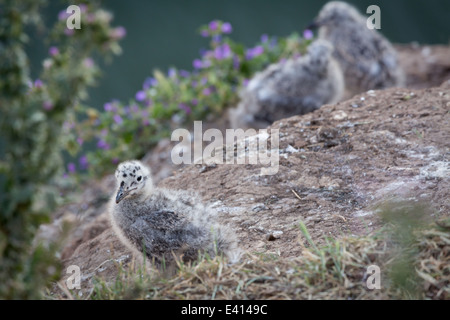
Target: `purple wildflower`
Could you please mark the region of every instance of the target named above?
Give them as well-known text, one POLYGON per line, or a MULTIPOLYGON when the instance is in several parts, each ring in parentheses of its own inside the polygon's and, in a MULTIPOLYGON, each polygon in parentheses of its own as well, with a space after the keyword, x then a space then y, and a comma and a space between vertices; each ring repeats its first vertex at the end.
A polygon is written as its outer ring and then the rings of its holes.
POLYGON ((113 111, 113 106, 111 102, 108 102, 104 104, 104 110, 108 112, 113 111))
POLYGON ((94 60, 92 58, 88 57, 84 59, 83 62, 84 67, 88 68, 92 68, 94 65, 94 60))
POLYGON ((168 77, 173 78, 175 78, 177 74, 176 69, 174 68, 170 68, 168 71, 168 77))
POLYGON ((312 39, 314 35, 312 31, 308 29, 306 29, 305 31, 304 29, 303 36, 306 40, 312 39))
POLYGON ((95 14, 91 13, 89 13, 86 15, 86 19, 88 23, 92 23, 95 22, 96 18, 95 14))
POLYGON ((97 141, 97 147, 104 150, 109 150, 110 148, 109 144, 105 141, 101 139, 97 141))
POLYGON ((214 35, 212 39, 214 41, 212 42, 219 43, 220 43, 222 39, 222 36, 220 35, 214 35))
POLYGON ((218 21, 216 20, 212 21, 209 24, 209 28, 212 32, 213 31, 217 30, 218 26, 218 21))
POLYGON ((264 43, 268 42, 269 38, 267 34, 265 34, 261 35, 261 39, 260 37, 262 43, 264 43))
POLYGON ((64 121, 63 126, 64 129, 66 130, 70 130, 74 128, 75 127, 75 123, 71 121, 64 121))
POLYGON ((72 36, 74 33, 74 29, 70 29, 66 28, 65 27, 64 34, 68 36, 72 36))
POLYGON ((116 124, 121 125, 123 121, 123 120, 119 114, 115 114, 113 118, 116 124))
POLYGON ((69 173, 73 174, 74 172, 75 174, 76 168, 75 164, 71 162, 72 163, 68 163, 67 168, 69 173))
POLYGON ((206 29, 202 30, 201 31, 200 33, 202 37, 208 37, 209 35, 209 34, 208 30, 204 30, 206 29))
POLYGON ((119 158, 115 157, 117 158, 114 158, 111 160, 113 164, 118 164, 119 162, 119 158))
POLYGON ((260 55, 264 52, 264 47, 260 46, 256 46, 256 47, 249 49, 247 49, 246 54, 246 59, 249 60, 250 60, 260 55))
POLYGON ((151 107, 149 106, 153 105, 153 100, 151 99, 145 99, 144 101, 144 105, 147 107, 151 107))
POLYGON ((249 82, 249 79, 243 79, 243 83, 242 83, 245 88, 248 84, 249 82))
POLYGON ((63 10, 59 12, 58 15, 58 20, 67 20, 67 18, 71 15, 65 11, 67 10, 63 10))
POLYGON ((202 58, 205 59, 211 58, 214 57, 214 51, 210 50, 203 50, 201 54, 202 58))
POLYGON ((152 77, 148 77, 144 82, 143 87, 144 90, 146 90, 157 85, 158 83, 158 81, 156 79, 152 77))
POLYGON ((193 62, 193 66, 195 69, 199 69, 203 68, 203 64, 201 60, 199 59, 195 59, 193 62))
POLYGON ((156 78, 151 78, 150 83, 152 86, 156 86, 158 84, 158 80, 154 79, 156 78))
POLYGON ((38 89, 41 88, 42 88, 43 84, 43 83, 40 79, 36 79, 34 82, 34 87, 38 89))
POLYGON ((81 4, 79 5, 80 9, 81 14, 82 13, 86 13, 87 9, 87 5, 85 4, 81 4))
POLYGON ((269 48, 272 49, 277 46, 278 42, 278 39, 276 37, 272 37, 272 40, 270 41, 269 48))
POLYGON ((82 146, 84 142, 84 140, 80 137, 79 136, 76 140, 79 145, 82 146))
POLYGON ((208 78, 204 77, 200 80, 201 85, 206 85, 208 81, 208 78))
POLYGON ((234 55, 233 58, 233 68, 236 70, 238 70, 240 66, 240 60, 238 56, 236 55, 234 55))
POLYGON ((209 88, 206 88, 202 91, 203 95, 208 96, 212 93, 212 92, 211 88, 207 87, 209 88))
POLYGON ((183 110, 188 114, 192 113, 191 112, 191 108, 187 105, 184 103, 180 103, 179 106, 179 108, 183 110))
POLYGON ((180 70, 179 72, 180 76, 186 78, 190 76, 190 73, 188 71, 184 70, 180 70))
POLYGON ((258 46, 254 48, 253 53, 255 56, 259 56, 260 55, 264 52, 264 48, 262 46, 258 46))
POLYGON ((111 38, 115 39, 113 40, 118 40, 124 38, 126 34, 126 30, 123 26, 119 26, 119 27, 113 29, 110 33, 111 38))
POLYGON ((82 156, 79 159, 80 168, 83 170, 86 170, 88 168, 89 164, 88 160, 86 155, 82 156))
POLYGON ((193 62, 193 65, 195 69, 200 69, 209 67, 211 64, 212 63, 208 60, 203 60, 203 61, 199 59, 195 59, 193 62))
POLYGON ((52 102, 50 101, 44 101, 43 104, 43 108, 48 111, 52 109, 53 109, 54 106, 52 102))
POLYGON ((138 91, 135 96, 136 100, 139 101, 144 101, 146 99, 146 95, 145 91, 138 91))
POLYGON ((197 106, 198 104, 198 100, 194 98, 194 99, 191 100, 191 104, 194 106, 197 106))
POLYGON ((171 121, 176 124, 180 124, 182 121, 182 117, 178 114, 173 114, 172 118, 171 116, 171 121))
POLYGON ((49 48, 49 55, 53 57, 59 54, 59 49, 57 47, 53 46, 49 48))
POLYGON ((203 62, 203 68, 207 68, 211 66, 211 61, 207 60, 206 60, 204 61, 203 62))
POLYGON ((226 23, 223 23, 221 28, 223 33, 228 34, 232 32, 232 27, 230 23, 228 22, 224 22, 226 23))
POLYGON ((143 119, 142 123, 145 127, 146 126, 150 124, 149 116, 149 112, 147 110, 143 110, 141 113, 142 119, 143 119))
POLYGON ((218 60, 222 60, 228 58, 231 54, 231 50, 228 44, 226 43, 222 45, 217 47, 214 51, 215 58, 218 60))

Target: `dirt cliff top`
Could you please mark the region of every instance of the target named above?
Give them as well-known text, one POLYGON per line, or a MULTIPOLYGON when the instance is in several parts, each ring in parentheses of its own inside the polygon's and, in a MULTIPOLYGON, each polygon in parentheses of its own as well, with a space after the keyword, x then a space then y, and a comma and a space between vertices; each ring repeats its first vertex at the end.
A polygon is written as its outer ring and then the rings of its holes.
MULTIPOLYGON (((206 203, 212 203, 223 223, 231 225, 236 232, 242 249, 254 253, 272 253, 281 257, 289 258, 301 255, 303 247, 308 245, 298 229, 299 221, 304 222, 315 242, 320 243, 327 237, 337 238, 346 235, 364 236, 381 226, 376 213, 379 205, 388 199, 405 199, 428 202, 430 219, 450 215, 450 81, 443 81, 450 78, 450 48, 442 46, 419 47, 409 46, 397 46, 408 76, 408 88, 394 88, 363 93, 334 105, 326 105, 312 113, 281 120, 273 124, 269 129, 280 129, 279 170, 275 176, 260 176, 261 165, 188 165, 180 169, 169 164, 170 143, 151 152, 146 159, 156 176, 160 186, 177 189, 190 189, 198 191, 206 203)), ((55 223, 42 228, 49 238, 56 232, 54 226, 64 219, 75 221, 77 226, 73 230, 62 253, 64 266, 77 265, 83 270, 82 281, 89 282, 94 275, 113 279, 118 272, 113 261, 130 262, 131 254, 118 240, 111 230, 107 214, 107 202, 114 187, 114 176, 108 176, 100 181, 92 182, 73 204, 61 208, 55 215, 55 223)))

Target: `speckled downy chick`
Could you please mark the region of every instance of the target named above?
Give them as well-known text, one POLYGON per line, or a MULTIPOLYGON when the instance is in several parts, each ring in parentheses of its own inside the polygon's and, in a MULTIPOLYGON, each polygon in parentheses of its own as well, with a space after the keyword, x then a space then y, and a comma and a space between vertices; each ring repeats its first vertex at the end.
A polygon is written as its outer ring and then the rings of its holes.
POLYGON ((370 90, 380 89, 397 86, 402 86, 404 82, 404 75, 399 62, 396 51, 388 40, 380 33, 373 29, 367 28, 367 20, 369 16, 364 16, 359 13, 357 9, 346 3, 337 1, 333 1, 328 3, 323 7, 314 22, 308 27, 312 29, 319 28, 319 39, 323 39, 331 42, 334 47, 334 51, 333 55, 339 63, 344 74, 347 93, 352 95, 370 90))
POLYGON ((276 121, 291 116, 304 114, 315 110, 325 104, 337 102, 343 94, 345 84, 342 72, 338 64, 332 57, 333 47, 329 42, 322 40, 317 40, 308 47, 306 55, 272 64, 263 71, 256 74, 249 82, 247 86, 240 92, 241 100, 237 108, 230 110, 229 116, 231 125, 234 129, 241 128, 245 129, 250 127, 257 129, 264 128, 276 121))
POLYGON ((113 228, 123 243, 136 254, 141 255, 145 252, 147 258, 158 266, 167 265, 174 261, 174 256, 181 257, 184 262, 197 260, 199 253, 206 253, 213 257, 218 254, 225 254, 233 263, 239 259, 239 253, 233 233, 225 226, 218 223, 215 211, 207 206, 203 205, 194 193, 157 188, 153 184, 150 169, 137 160, 120 163, 115 173, 118 191, 111 202, 110 215, 113 228))

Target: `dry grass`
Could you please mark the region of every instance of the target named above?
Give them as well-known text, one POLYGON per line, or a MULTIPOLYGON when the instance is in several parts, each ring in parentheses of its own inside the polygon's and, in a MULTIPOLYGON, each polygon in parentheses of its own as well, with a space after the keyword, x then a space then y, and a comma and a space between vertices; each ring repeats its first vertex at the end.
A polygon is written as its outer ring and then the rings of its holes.
POLYGON ((420 252, 416 267, 416 271, 418 275, 423 281, 424 297, 434 299, 450 299, 450 227, 440 227, 440 230, 436 229, 425 230, 421 239, 418 245, 420 252))
MULTIPOLYGON (((113 283, 107 283, 98 278, 89 299, 238 299, 383 299, 448 299, 450 295, 450 233, 448 229, 435 224, 423 229, 414 231, 417 237, 407 250, 392 241, 389 235, 392 230, 384 230, 373 236, 362 238, 347 238, 331 241, 319 248, 312 242, 310 248, 304 248, 301 257, 288 259, 277 257, 273 255, 245 255, 239 264, 229 264, 221 256, 213 259, 205 257, 197 263, 190 265, 180 263, 171 276, 159 271, 143 272, 144 268, 134 265, 125 268, 120 265, 117 280, 113 283), (366 285, 367 275, 367 267, 374 264, 379 266, 381 271, 381 290, 369 290, 366 285), (413 255, 405 258, 404 252, 413 252, 413 255), (407 263, 407 269, 397 269, 405 265, 402 261, 407 263), (397 280, 399 272, 402 276, 397 280)), ((303 229, 304 237, 309 238, 307 230, 303 229)))
MULTIPOLYGON (((170 271, 157 270, 154 266, 131 263, 124 265, 117 263, 118 274, 116 280, 108 283, 99 278, 94 278, 94 288, 86 299, 188 299, 193 300, 208 299, 231 299, 235 300, 254 299, 264 300, 279 299, 450 299, 450 219, 432 222, 423 217, 429 217, 424 206, 395 203, 395 207, 385 206, 380 214, 385 226, 376 233, 365 237, 345 237, 338 239, 328 239, 325 244, 319 247, 312 240, 304 224, 299 223, 299 231, 309 244, 307 248, 303 246, 301 256, 294 258, 282 258, 275 254, 245 254, 239 263, 231 264, 222 257, 210 258, 206 256, 191 264, 184 264, 178 260, 176 267, 170 271), (381 289, 368 289, 366 283, 368 277, 367 268, 372 265, 378 265, 381 273, 381 289)), ((48 298, 59 299, 72 299, 77 297, 76 293, 68 291, 48 298)), ((303 241, 298 241, 301 247, 303 241)))

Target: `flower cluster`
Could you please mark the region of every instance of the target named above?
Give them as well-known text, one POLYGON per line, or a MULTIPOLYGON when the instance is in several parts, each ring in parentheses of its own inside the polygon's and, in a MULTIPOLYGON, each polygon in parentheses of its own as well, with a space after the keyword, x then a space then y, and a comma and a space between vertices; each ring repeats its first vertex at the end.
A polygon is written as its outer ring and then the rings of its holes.
POLYGON ((258 43, 249 48, 232 40, 229 36, 233 29, 230 23, 214 20, 199 29, 200 35, 209 39, 209 47, 200 51, 200 56, 192 62, 193 71, 171 68, 165 73, 158 70, 144 81, 142 87, 127 104, 116 101, 106 102, 101 113, 91 109, 85 110, 88 116, 84 122, 78 123, 74 129, 75 136, 84 141, 93 140, 97 149, 87 153, 87 161, 83 157, 83 167, 88 168, 94 173, 103 173, 99 169, 109 170, 120 159, 143 156, 160 138, 168 136, 173 128, 183 125, 188 125, 197 120, 220 116, 226 108, 237 105, 238 99, 238 92, 248 81, 254 73, 261 70, 270 64, 296 55, 303 54, 311 41, 296 34, 280 39, 263 35, 258 43))
POLYGON ((207 25, 209 26, 203 26, 200 30, 200 34, 204 37, 212 37, 216 40, 220 39, 221 35, 224 34, 229 34, 233 31, 231 24, 228 22, 224 22, 217 20, 213 20, 207 25))
POLYGON ((60 11, 58 15, 59 24, 59 28, 55 30, 58 35, 63 34, 68 37, 80 37, 92 41, 92 38, 101 43, 103 53, 111 52, 114 54, 121 54, 121 49, 117 42, 126 36, 126 30, 123 26, 113 27, 109 26, 113 17, 111 13, 102 9, 93 10, 94 5, 84 4, 79 4, 82 29, 71 29, 67 28, 66 21, 70 14, 65 10, 60 11), (83 29, 83 33, 79 31, 83 29))

